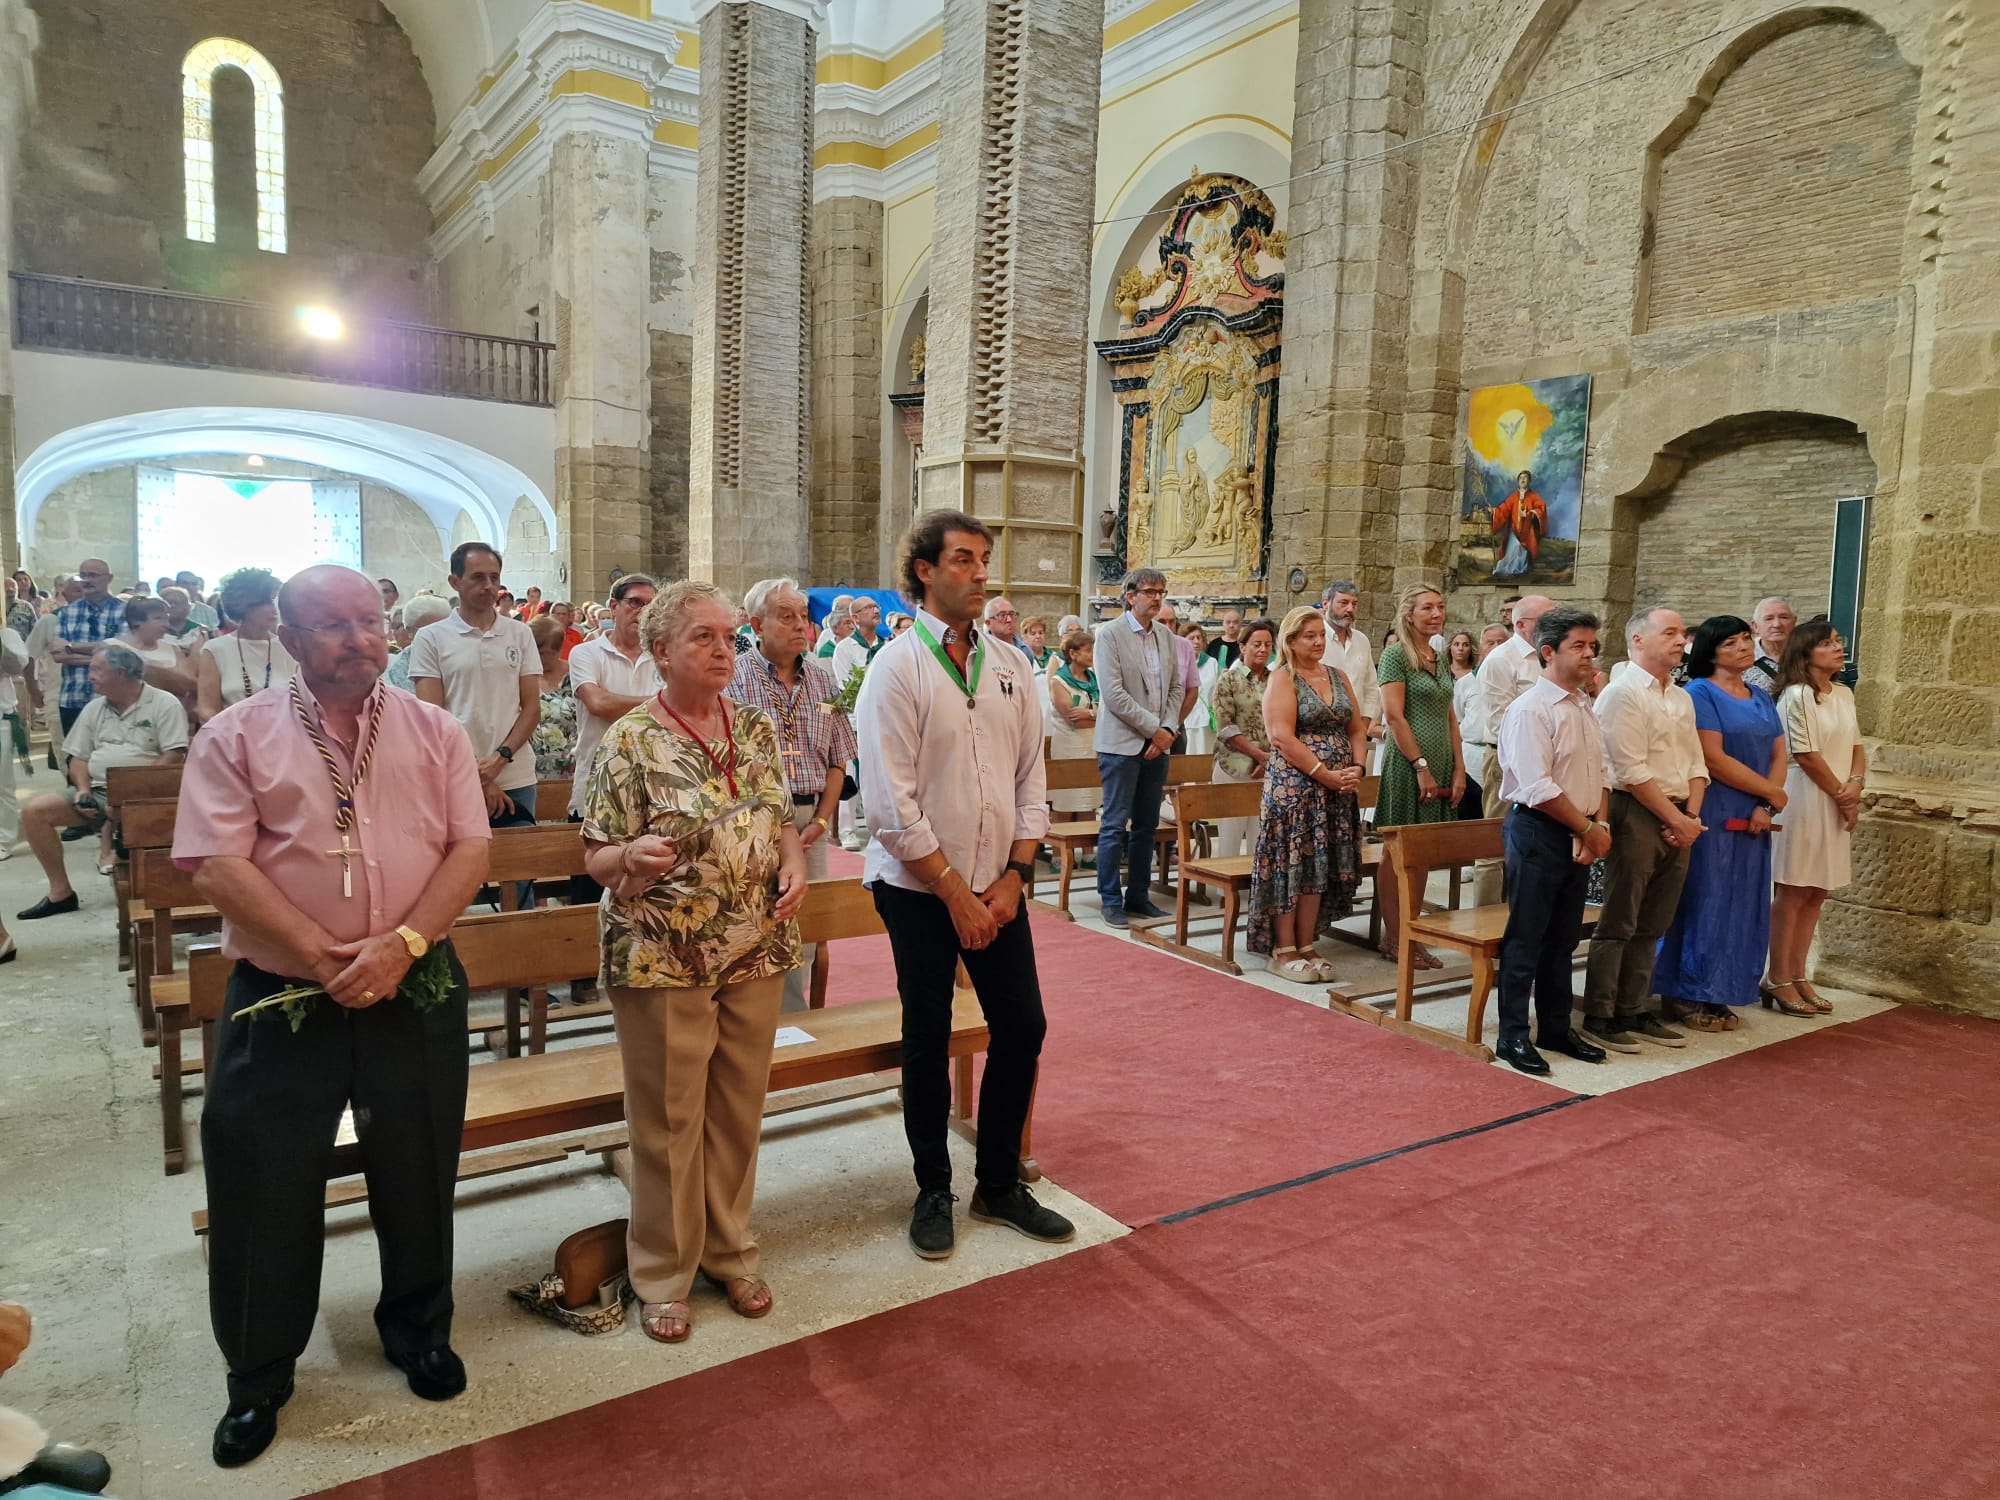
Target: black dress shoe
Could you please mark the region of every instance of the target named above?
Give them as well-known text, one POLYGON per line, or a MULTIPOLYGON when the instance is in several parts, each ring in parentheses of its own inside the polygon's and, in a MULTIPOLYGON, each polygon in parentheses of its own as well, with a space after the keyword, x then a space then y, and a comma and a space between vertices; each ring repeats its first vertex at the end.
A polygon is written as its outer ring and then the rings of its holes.
POLYGON ((1551 1070, 1549 1065, 1529 1042, 1523 1041, 1500 1041, 1495 1050, 1496 1057, 1522 1072, 1537 1076, 1548 1075, 1551 1070))
POLYGON ((262 1454, 275 1437, 277 1429, 277 1412, 293 1395, 293 1384, 288 1380, 281 1392, 269 1401, 241 1406, 232 1404, 217 1425, 212 1442, 212 1458, 219 1467, 232 1468, 247 1464, 262 1454))
POLYGON ((65 1443, 53 1443, 44 1448, 26 1467, 8 1479, 0 1480, 0 1494, 40 1484, 84 1494, 99 1495, 111 1481, 111 1466, 101 1453, 65 1443))
POLYGON ((1604 1063, 1607 1057, 1606 1051, 1585 1039, 1581 1033, 1572 1028, 1557 1037, 1540 1039, 1539 1044, 1542 1049, 1555 1052, 1588 1063, 1604 1063))
POLYGON ((16 913, 19 920, 35 920, 62 914, 74 913, 79 910, 78 895, 73 891, 66 897, 57 901, 45 896, 32 906, 16 913))
POLYGON ((1133 903, 1128 900, 1125 909, 1128 915, 1149 919, 1156 919, 1169 917, 1171 913, 1158 907, 1149 900, 1137 903, 1133 903))
POLYGON ((467 1385, 465 1368, 460 1358, 447 1345, 415 1354, 389 1355, 390 1361, 405 1373, 412 1392, 421 1398, 430 1401, 447 1401, 463 1393, 467 1385))

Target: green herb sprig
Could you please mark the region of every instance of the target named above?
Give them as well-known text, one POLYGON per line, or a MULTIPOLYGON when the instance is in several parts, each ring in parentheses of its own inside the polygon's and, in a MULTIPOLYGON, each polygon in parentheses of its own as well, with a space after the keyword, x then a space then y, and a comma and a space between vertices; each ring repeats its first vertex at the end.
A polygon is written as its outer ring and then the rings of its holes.
MULTIPOLYGON (((423 957, 414 961, 397 987, 397 998, 407 999, 420 1014, 448 1003, 453 987, 453 979, 446 953, 441 945, 433 945, 423 957)), ((257 1019, 280 1010, 289 1021, 293 1032, 299 1031, 317 998, 326 994, 321 986, 300 985, 281 990, 237 1012, 234 1020, 257 1019)))
POLYGON ((828 702, 828 707, 833 711, 850 715, 854 712, 866 670, 866 664, 853 668, 845 682, 828 702))

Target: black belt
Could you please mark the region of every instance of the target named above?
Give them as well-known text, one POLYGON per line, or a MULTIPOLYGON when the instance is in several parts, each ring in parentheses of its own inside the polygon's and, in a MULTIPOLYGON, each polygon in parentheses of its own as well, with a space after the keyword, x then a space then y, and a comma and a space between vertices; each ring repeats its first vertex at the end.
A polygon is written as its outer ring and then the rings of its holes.
POLYGON ((793 792, 792 801, 795 806, 815 805, 823 794, 819 792, 808 793, 793 792))

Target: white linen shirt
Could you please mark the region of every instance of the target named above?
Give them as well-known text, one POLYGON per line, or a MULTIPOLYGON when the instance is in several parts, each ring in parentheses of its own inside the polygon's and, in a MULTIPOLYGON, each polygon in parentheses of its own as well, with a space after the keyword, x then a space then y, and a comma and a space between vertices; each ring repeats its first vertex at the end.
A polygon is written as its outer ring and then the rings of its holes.
POLYGON ((1358 711, 1377 726, 1382 720, 1380 689, 1375 656, 1369 637, 1358 627, 1350 631, 1345 644, 1339 638, 1339 633, 1329 621, 1325 626, 1326 642, 1323 663, 1345 672, 1356 697, 1358 711))
MULTIPOLYGON (((644 698, 660 690, 663 685, 655 659, 641 644, 634 659, 626 656, 607 635, 590 638, 573 648, 567 663, 572 690, 591 684, 620 697, 644 698)), ((578 731, 574 757, 574 779, 567 811, 580 817, 584 790, 599 746, 612 720, 591 713, 579 700, 577 704, 578 731)))
POLYGON ((1477 670, 1455 679, 1453 686, 1454 711, 1459 724, 1461 764, 1468 767, 1469 773, 1478 771, 1479 760, 1470 754, 1470 747, 1490 743, 1490 735, 1485 722, 1483 697, 1480 688, 1477 670))
POLYGON ((1497 750, 1502 770, 1502 799, 1533 808, 1563 795, 1587 818, 1596 818, 1607 784, 1602 736, 1589 699, 1579 691, 1566 692, 1545 676, 1514 700, 1501 721, 1497 750))
MULTIPOLYGON (((0 625, 0 713, 14 713, 18 706, 16 679, 26 673, 30 665, 30 657, 26 644, 18 632, 0 625)), ((9 747, 0 745, 0 760, 11 752, 9 747)))
MULTIPOLYGON (((907 865, 938 850, 975 892, 984 891, 1003 875, 1014 842, 1044 837, 1050 825, 1043 755, 1043 691, 1027 657, 996 642, 988 643, 975 696, 970 702, 913 628, 881 648, 864 679, 855 711, 856 737, 868 752, 860 757, 860 785, 871 828, 862 877, 867 886, 882 881, 907 889, 927 889, 907 865)), ((921 606, 916 618, 942 646, 948 627, 921 606)))
MULTIPOLYGON (((411 682, 427 678, 442 680, 446 708, 464 727, 476 762, 484 759, 505 741, 520 712, 519 679, 541 676, 539 652, 526 623, 498 615, 490 628, 480 631, 455 611, 443 619, 422 627, 412 639, 411 682)), ((505 792, 533 786, 537 777, 534 753, 526 746, 496 774, 492 785, 505 792)))
POLYGON ((1482 711, 1481 721, 1484 732, 1478 743, 1497 742, 1498 732, 1508 708, 1523 693, 1543 677, 1537 650, 1526 638, 1516 634, 1494 648, 1482 662, 1478 673, 1482 711))
POLYGON ((1625 789, 1651 781, 1668 799, 1679 803, 1688 797, 1693 780, 1708 778, 1698 736, 1693 700, 1685 688, 1655 678, 1650 672, 1628 664, 1599 692, 1593 709, 1604 741, 1607 775, 1613 788, 1625 789))

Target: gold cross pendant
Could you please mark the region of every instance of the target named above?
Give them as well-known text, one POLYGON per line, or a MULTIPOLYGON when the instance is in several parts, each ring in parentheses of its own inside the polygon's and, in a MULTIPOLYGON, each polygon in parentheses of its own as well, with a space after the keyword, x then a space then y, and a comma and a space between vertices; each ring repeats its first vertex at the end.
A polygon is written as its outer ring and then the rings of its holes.
POLYGON ((348 835, 344 830, 341 835, 342 843, 341 848, 323 851, 326 856, 340 858, 342 866, 342 895, 347 898, 352 898, 351 859, 360 852, 350 846, 348 835))

